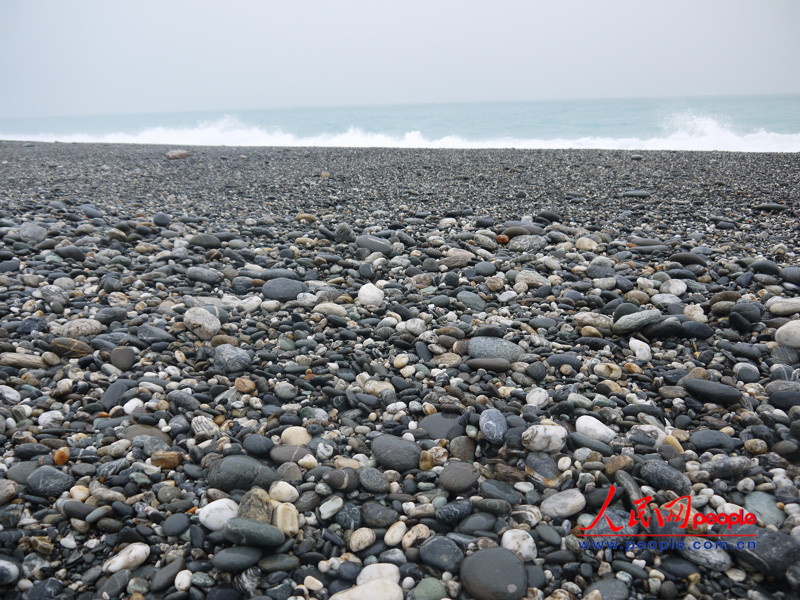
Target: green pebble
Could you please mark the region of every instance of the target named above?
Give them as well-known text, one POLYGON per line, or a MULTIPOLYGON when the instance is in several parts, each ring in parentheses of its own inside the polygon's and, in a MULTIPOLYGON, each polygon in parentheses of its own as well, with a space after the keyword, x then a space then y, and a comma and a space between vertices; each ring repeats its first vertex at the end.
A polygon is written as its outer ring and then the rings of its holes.
POLYGON ((421 580, 413 590, 413 596, 414 600, 441 600, 447 596, 447 592, 445 586, 437 579, 430 577, 426 577, 421 580))

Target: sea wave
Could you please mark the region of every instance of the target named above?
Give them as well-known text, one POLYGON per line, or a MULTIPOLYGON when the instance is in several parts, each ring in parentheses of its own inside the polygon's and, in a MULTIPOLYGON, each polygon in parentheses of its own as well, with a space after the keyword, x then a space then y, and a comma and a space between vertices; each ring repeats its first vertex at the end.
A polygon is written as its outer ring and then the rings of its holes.
POLYGON ((688 113, 673 115, 661 135, 653 137, 612 137, 590 136, 571 138, 521 138, 503 137, 484 139, 471 139, 455 135, 427 137, 418 131, 409 131, 401 135, 367 131, 353 126, 342 132, 303 136, 275 129, 267 129, 245 123, 232 116, 224 116, 215 120, 202 122, 193 127, 172 128, 168 127, 148 127, 135 132, 121 132, 97 134, 79 133, 62 134, 46 133, 0 133, 0 139, 9 140, 73 143, 154 144, 172 145, 315 147, 359 147, 478 149, 482 148, 499 149, 511 148, 524 149, 597 149, 766 152, 800 152, 800 133, 779 133, 762 130, 739 134, 722 119, 688 113))

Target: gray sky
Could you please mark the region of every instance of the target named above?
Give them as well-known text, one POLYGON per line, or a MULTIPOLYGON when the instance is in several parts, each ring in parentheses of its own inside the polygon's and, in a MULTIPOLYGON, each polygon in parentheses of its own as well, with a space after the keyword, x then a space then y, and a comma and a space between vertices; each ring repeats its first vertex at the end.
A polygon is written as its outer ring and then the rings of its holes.
POLYGON ((0 118, 285 107, 657 96, 800 93, 800 0, 540 1, 404 0, 395 2, 338 0, 280 1, 48 1, 0 0, 0 118))

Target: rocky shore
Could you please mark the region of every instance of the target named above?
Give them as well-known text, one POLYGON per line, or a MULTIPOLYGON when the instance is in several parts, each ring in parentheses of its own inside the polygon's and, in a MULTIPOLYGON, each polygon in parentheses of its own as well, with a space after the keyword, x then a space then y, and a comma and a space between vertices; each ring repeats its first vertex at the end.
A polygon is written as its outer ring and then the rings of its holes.
POLYGON ((0 594, 7 599, 89 598, 415 600, 466 599, 797 598, 800 588, 800 155, 583 151, 196 148, 168 156, 169 147, 0 143, 0 594), (732 515, 754 513, 754 525, 693 525, 693 515, 732 515), (608 504, 593 532, 610 534, 605 548, 588 547, 577 529, 589 526, 608 504), (682 502, 690 524, 657 520, 682 502), (653 550, 647 541, 686 541, 685 549, 653 550), (729 548, 689 543, 728 540, 729 548))

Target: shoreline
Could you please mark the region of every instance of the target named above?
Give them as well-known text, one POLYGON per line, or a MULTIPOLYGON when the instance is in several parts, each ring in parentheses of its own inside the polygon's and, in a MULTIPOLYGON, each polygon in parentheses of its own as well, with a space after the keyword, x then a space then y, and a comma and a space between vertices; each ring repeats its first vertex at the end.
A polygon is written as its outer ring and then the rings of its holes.
POLYGON ((181 597, 202 600, 305 597, 316 600, 411 599, 629 598, 744 597, 751 588, 787 600, 800 588, 800 154, 661 151, 174 146, 0 141, 0 538, 0 594, 7 598, 181 597), (702 513, 753 514, 757 523, 700 532, 755 540, 755 546, 713 548, 666 543, 692 532, 674 524, 628 525, 615 537, 603 522, 591 533, 616 545, 588 546, 575 534, 603 511, 619 526, 646 496, 651 510, 688 495, 702 513), (647 534, 663 553, 632 542, 647 534), (167 150, 188 149, 189 157, 169 160, 167 150))

